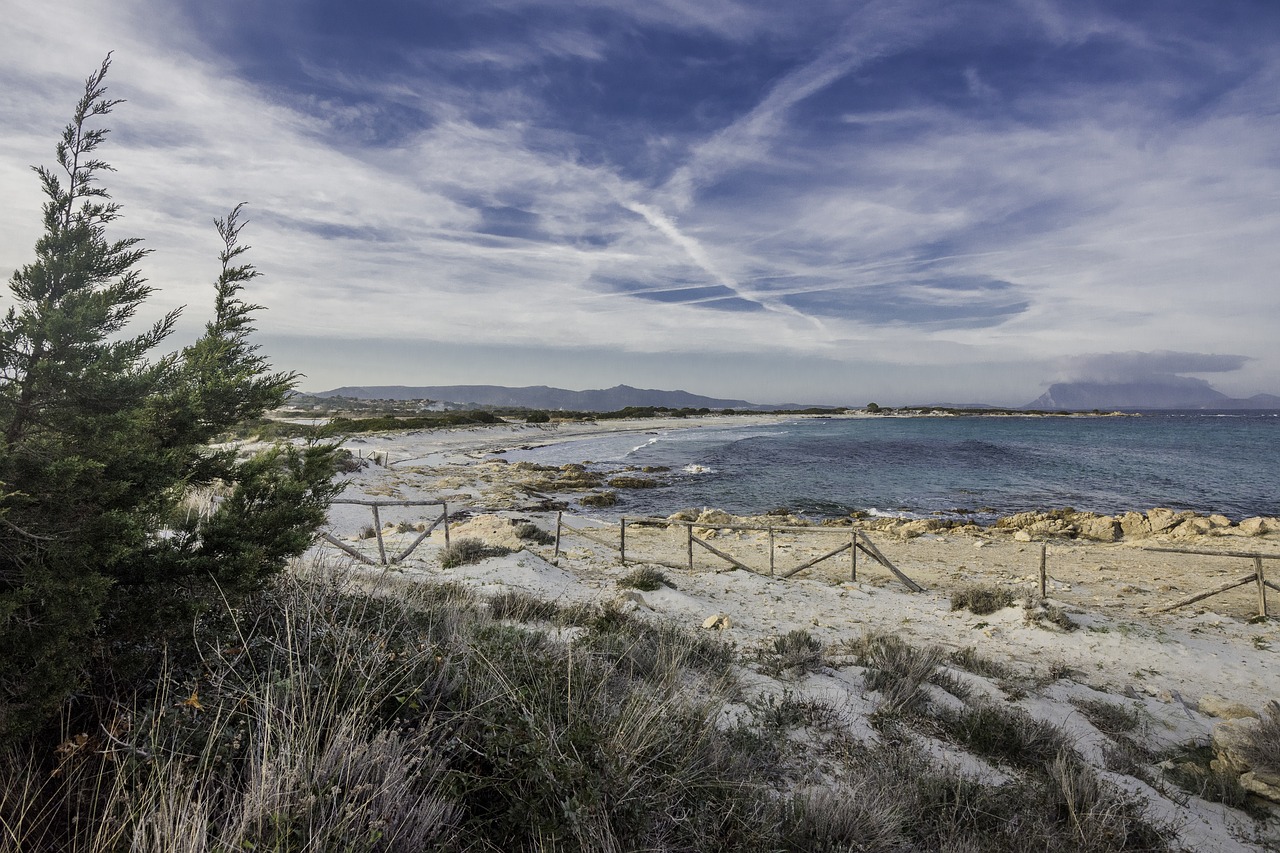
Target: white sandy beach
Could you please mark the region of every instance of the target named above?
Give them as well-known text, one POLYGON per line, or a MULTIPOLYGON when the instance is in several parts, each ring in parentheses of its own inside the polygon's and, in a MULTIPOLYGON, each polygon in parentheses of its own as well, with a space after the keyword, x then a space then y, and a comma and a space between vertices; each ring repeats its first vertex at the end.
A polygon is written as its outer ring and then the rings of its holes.
MULTIPOLYGON (((1155 746, 1208 740, 1222 713, 1261 712, 1270 700, 1280 700, 1280 619, 1254 620, 1258 600, 1252 584, 1171 612, 1158 612, 1169 604, 1254 571, 1250 559, 1153 553, 1153 545, 1280 555, 1280 531, 1251 536, 1232 529, 1191 541, 1164 537, 1104 544, 1052 538, 1046 544, 1049 600, 1081 627, 1071 633, 1042 620, 1028 620, 1021 604, 984 616, 949 608, 952 593, 967 582, 993 583, 1027 596, 1038 589, 1041 541, 1020 541, 1006 531, 937 532, 905 538, 888 531, 864 531, 898 568, 926 589, 916 594, 863 555, 854 583, 847 551, 789 579, 740 570, 701 547, 689 572, 684 528, 629 528, 628 562, 658 561, 677 588, 631 594, 625 605, 647 617, 699 629, 710 617, 724 616, 723 638, 746 650, 789 631, 802 628, 832 648, 874 629, 950 650, 973 648, 984 657, 1007 664, 1040 685, 1023 696, 1004 696, 1032 714, 1063 726, 1100 765, 1103 740, 1069 700, 1101 697, 1143 709, 1148 741, 1155 746)), ((634 567, 621 565, 617 550, 566 532, 558 559, 552 548, 517 540, 513 523, 528 520, 554 531, 557 513, 538 509, 548 496, 521 487, 533 472, 502 462, 496 451, 617 433, 775 423, 779 416, 759 415, 542 425, 507 425, 362 436, 345 446, 377 461, 352 474, 344 498, 449 501, 451 539, 470 536, 520 551, 447 571, 438 565, 445 534, 438 528, 414 554, 390 570, 367 567, 360 571, 393 572, 399 580, 462 581, 486 595, 517 589, 561 602, 618 600, 617 580, 634 567)), ((1262 850, 1251 823, 1237 811, 1193 798, 1181 802, 1132 777, 1103 771, 1113 782, 1146 795, 1154 812, 1180 821, 1183 844, 1194 850, 1262 850)), ((840 700, 852 718, 865 717, 874 706, 853 666, 816 674, 788 687, 840 700)), ((775 559, 779 572, 849 541, 850 528, 775 537, 775 559)), ((716 547, 768 573, 767 533, 710 528, 698 532, 716 547)), ((381 511, 387 552, 397 554, 418 536, 410 526, 435 520, 437 507, 387 507, 381 511)), ((334 505, 329 530, 348 545, 376 558, 376 540, 358 537, 372 519, 366 506, 334 505)), ((565 523, 616 543, 619 525, 600 516, 565 511, 565 523)), ((1280 593, 1272 592, 1270 613, 1280 615, 1280 593)), ((1267 559, 1273 575, 1280 581, 1280 563, 1267 559)), ((351 559, 324 545, 336 559, 351 559)))

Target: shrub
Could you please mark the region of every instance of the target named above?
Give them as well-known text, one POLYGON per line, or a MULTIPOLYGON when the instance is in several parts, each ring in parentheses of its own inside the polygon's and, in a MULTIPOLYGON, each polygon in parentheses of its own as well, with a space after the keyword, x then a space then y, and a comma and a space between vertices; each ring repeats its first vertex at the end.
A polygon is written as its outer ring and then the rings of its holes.
POLYGON ((949 659, 951 663, 971 673, 992 679, 1009 679, 1016 676, 1016 672, 1009 666, 982 656, 973 646, 951 652, 949 659))
POLYGON ((1280 702, 1272 700, 1266 707, 1258 725, 1250 730, 1248 736, 1241 745, 1241 754, 1255 772, 1275 777, 1280 777, 1280 702))
POLYGON ((776 675, 789 671, 814 672, 821 670, 825 664, 823 643, 803 629, 796 629, 774 639, 758 656, 764 670, 768 673, 776 675))
POLYGON ((464 537, 453 541, 440 552, 440 563, 442 568, 454 568, 464 565, 473 564, 492 557, 504 556, 513 552, 505 546, 491 546, 476 538, 464 537))
POLYGON ((1061 608, 1042 600, 1037 602, 1028 597, 1024 605, 1025 610, 1024 619, 1025 623, 1031 626, 1040 625, 1047 622, 1067 632, 1071 632, 1079 629, 1080 625, 1076 622, 1061 608))
POLYGON ((545 412, 530 412, 525 418, 526 423, 533 424, 542 424, 549 423, 551 419, 549 414, 545 412))
POLYGON ((677 588, 664 572, 652 566, 646 566, 635 569, 617 580, 617 586, 624 588, 631 588, 643 591, 653 591, 665 587, 673 589, 677 588))
POLYGON ((886 714, 913 713, 921 710, 928 695, 923 685, 934 680, 944 657, 943 651, 936 647, 919 648, 908 644, 894 635, 870 632, 848 646, 859 664, 867 669, 866 678, 867 687, 882 693, 883 701, 880 710, 886 714))
POLYGON ((1247 809, 1250 794, 1242 787, 1238 773, 1215 766, 1216 752, 1207 744, 1189 743, 1174 748, 1162 757, 1163 777, 1185 791, 1206 801, 1223 803, 1234 808, 1247 809))
POLYGON ((940 714, 939 721, 945 731, 959 743, 978 755, 1026 768, 1041 768, 1069 747, 1065 735, 1053 724, 1035 718, 1019 708, 995 704, 989 701, 981 701, 961 710, 940 714))
POLYGON ((535 543, 545 545, 554 543, 555 536, 543 530, 537 525, 531 522, 521 523, 516 529, 515 534, 519 539, 535 542, 535 543))
POLYGON ((1141 721, 1140 713, 1136 708, 1102 700, 1082 698, 1074 698, 1070 701, 1092 725, 1102 733, 1111 737, 1129 733, 1136 729, 1141 721))
POLYGON ((951 601, 951 611, 965 609, 977 615, 987 615, 1014 604, 1017 598, 1012 591, 991 584, 974 584, 962 588, 953 593, 951 601))
POLYGON ((555 603, 524 592, 512 590, 500 593, 489 599, 489 610, 493 618, 524 622, 550 621, 559 614, 560 608, 555 603))

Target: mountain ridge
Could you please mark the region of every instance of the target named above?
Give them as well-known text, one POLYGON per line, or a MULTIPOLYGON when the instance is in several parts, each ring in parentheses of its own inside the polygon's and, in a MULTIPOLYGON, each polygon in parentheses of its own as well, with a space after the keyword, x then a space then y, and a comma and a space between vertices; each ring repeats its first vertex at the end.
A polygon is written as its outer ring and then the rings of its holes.
POLYGON ((621 384, 611 388, 576 391, 543 385, 515 387, 490 385, 409 386, 399 385, 371 386, 346 386, 313 394, 317 397, 349 397, 357 399, 428 400, 455 404, 570 411, 615 411, 628 407, 650 406, 672 408, 718 408, 749 409, 802 408, 797 404, 764 405, 737 399, 714 398, 679 390, 641 389, 621 384))

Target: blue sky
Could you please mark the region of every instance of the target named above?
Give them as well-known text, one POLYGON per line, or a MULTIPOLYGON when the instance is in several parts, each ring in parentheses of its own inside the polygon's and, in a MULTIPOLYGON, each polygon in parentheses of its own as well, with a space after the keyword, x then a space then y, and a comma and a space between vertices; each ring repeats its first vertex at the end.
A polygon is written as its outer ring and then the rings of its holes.
POLYGON ((259 339, 277 367, 302 371, 311 391, 347 384, 543 384, 583 389, 623 383, 763 401, 1028 403, 1053 380, 1200 377, 1233 396, 1280 392, 1276 283, 1280 264, 1280 4, 1269 0, 1202 2, 743 2, 739 0, 383 2, 124 0, 9 0, 0 46, 0 275, 28 261, 38 232, 40 195, 30 164, 47 162, 87 73, 112 49, 111 95, 127 99, 110 118, 110 189, 126 210, 118 234, 140 236, 152 250, 145 272, 159 290, 148 311, 187 305, 182 336, 192 337, 207 315, 218 243, 210 221, 245 200, 262 314, 259 339))

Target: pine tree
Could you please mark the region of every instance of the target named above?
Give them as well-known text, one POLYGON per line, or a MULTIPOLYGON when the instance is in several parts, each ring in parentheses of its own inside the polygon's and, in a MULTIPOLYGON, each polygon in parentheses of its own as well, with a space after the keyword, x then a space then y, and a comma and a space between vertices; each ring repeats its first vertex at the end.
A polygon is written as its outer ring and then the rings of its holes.
POLYGON ((240 206, 215 224, 224 244, 212 318, 200 339, 180 352, 153 358, 151 354, 172 332, 179 313, 171 312, 139 335, 123 334, 151 290, 137 267, 149 252, 134 238, 109 241, 106 231, 121 215, 98 180, 111 166, 94 156, 108 130, 88 126, 121 102, 105 97, 110 55, 86 82, 87 86, 55 150, 59 171, 36 167, 46 198, 34 261, 15 272, 9 284, 13 303, 0 321, 0 678, 0 734, 35 727, 81 684, 90 661, 155 638, 171 620, 187 616, 210 598, 252 589, 308 546, 334 492, 333 446, 279 447, 242 462, 231 450, 209 450, 209 441, 230 427, 282 403, 298 375, 273 372, 249 339, 256 306, 242 301, 239 294, 259 273, 242 260, 240 206), (222 496, 211 514, 184 516, 174 510, 185 496, 202 487, 222 496))

